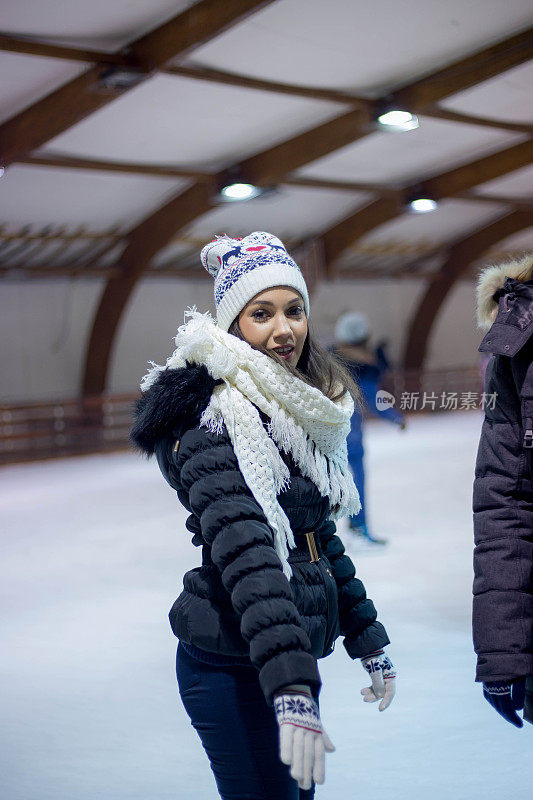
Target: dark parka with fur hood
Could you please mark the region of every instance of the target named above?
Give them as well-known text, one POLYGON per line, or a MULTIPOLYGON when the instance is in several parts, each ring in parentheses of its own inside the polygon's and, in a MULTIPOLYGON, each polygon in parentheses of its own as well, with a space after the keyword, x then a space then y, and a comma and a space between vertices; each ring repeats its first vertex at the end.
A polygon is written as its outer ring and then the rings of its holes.
MULTIPOLYGON (((166 368, 135 405, 136 420, 130 435, 134 447, 149 456, 155 454, 162 473, 190 514, 186 522, 194 545, 202 547, 202 565, 185 573, 182 591, 169 613, 172 630, 179 639, 211 652, 248 657, 259 672, 259 681, 268 704, 272 706, 274 693, 289 683, 306 683, 319 693, 321 681, 316 660, 331 653, 337 636, 343 633, 345 647, 351 658, 363 657, 390 643, 384 628, 376 619, 377 614, 336 532, 336 524, 329 519, 329 499, 321 495, 311 480, 303 476, 291 456, 281 452, 291 472, 291 485, 278 495, 278 501, 287 515, 300 553, 307 553, 306 561, 288 556, 294 574, 288 582, 274 548, 272 528, 243 478, 226 428, 218 435, 198 425, 216 383, 204 366, 188 364, 185 368, 166 368), (313 530, 318 534, 320 561, 310 562, 304 533, 313 530)), ((258 409, 265 426, 269 418, 258 409)))
POLYGON ((510 680, 533 674, 533 255, 523 260, 485 269, 480 276, 477 289, 477 316, 479 326, 487 331, 478 351, 492 354, 485 373, 485 414, 476 461, 473 500, 475 545, 474 564, 473 636, 477 659, 476 681, 510 680))

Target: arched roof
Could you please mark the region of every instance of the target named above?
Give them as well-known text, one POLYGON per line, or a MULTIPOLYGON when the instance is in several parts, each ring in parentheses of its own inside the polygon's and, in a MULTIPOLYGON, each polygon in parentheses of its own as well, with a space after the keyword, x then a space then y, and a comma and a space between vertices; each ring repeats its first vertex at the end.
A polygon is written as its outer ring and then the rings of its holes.
MULTIPOLYGON (((486 0, 482 3, 376 0, 371 4, 313 0, 203 0, 196 2, 122 0, 5 3, 0 40, 1 101, 0 162, 6 170, 1 182, 0 276, 26 278, 72 274, 108 278, 88 341, 83 391, 91 395, 105 389, 110 355, 121 316, 139 279, 154 274, 206 278, 197 256, 201 244, 223 229, 238 235, 258 227, 276 231, 304 260, 311 251, 315 278, 424 276, 437 287, 450 252, 467 252, 467 241, 488 242, 487 247, 531 249, 533 242, 531 181, 533 12, 528 0, 486 0), (269 188, 269 193, 245 204, 219 202, 218 187, 232 176, 269 188), (420 128, 404 133, 385 132, 376 125, 376 116, 386 103, 418 114, 420 128), (405 205, 417 193, 439 201, 435 213, 413 215, 405 205), (494 240, 494 231, 501 231, 504 241, 494 240)), ((424 321, 426 335, 436 312, 435 287, 414 316, 424 321)), ((486 250, 479 250, 453 277, 471 274, 486 250)), ((410 344, 406 352, 411 366, 424 355, 410 344)))

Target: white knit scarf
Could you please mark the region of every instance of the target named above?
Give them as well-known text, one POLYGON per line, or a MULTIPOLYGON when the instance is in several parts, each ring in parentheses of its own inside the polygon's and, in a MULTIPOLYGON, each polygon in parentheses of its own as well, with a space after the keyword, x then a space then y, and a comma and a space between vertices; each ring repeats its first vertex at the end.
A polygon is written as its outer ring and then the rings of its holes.
POLYGON ((213 379, 222 379, 223 383, 214 387, 210 401, 200 418, 200 426, 220 434, 225 424, 245 481, 264 513, 274 532, 274 545, 288 579, 293 573, 287 560, 289 547, 294 547, 295 543, 289 520, 277 499, 277 494, 290 485, 290 471, 278 451, 290 452, 302 473, 314 482, 322 496, 329 496, 331 520, 358 513, 361 507, 359 497, 347 459, 347 437, 354 408, 353 399, 348 392, 336 403, 326 397, 320 389, 310 386, 267 355, 258 351, 246 342, 220 329, 209 312, 199 313, 194 305, 184 312, 184 325, 179 327, 175 340, 176 348, 163 367, 149 361, 152 366, 141 382, 141 390, 146 391, 164 369, 185 367, 187 363, 204 364, 213 379), (266 431, 257 409, 261 409, 270 419, 266 431))

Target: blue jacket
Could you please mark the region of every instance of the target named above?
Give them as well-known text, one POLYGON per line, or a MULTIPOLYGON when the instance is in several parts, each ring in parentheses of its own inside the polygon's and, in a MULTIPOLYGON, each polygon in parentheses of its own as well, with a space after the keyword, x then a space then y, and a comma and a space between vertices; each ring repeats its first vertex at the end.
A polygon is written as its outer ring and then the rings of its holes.
MULTIPOLYGON (((376 394, 380 387, 383 374, 388 370, 390 366, 385 354, 383 345, 378 345, 375 350, 376 362, 371 364, 364 362, 344 360, 352 377, 362 392, 364 411, 378 417, 395 424, 401 424, 404 420, 404 416, 392 406, 382 409, 376 405, 376 394)), ((351 419, 351 432, 348 439, 354 441, 362 438, 362 428, 363 416, 361 412, 356 409, 351 419)), ((331 351, 335 354, 336 348, 332 347, 331 351)))

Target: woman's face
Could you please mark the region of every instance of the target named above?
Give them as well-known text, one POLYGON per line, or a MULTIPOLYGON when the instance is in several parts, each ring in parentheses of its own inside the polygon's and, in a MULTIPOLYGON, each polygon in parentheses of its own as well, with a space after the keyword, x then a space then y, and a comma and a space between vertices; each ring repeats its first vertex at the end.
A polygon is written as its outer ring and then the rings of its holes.
POLYGON ((252 347, 259 345, 269 350, 292 347, 290 354, 285 357, 294 368, 299 360, 308 331, 308 326, 302 297, 295 289, 281 286, 267 289, 255 295, 241 311, 238 318, 239 326, 243 336, 252 347))

